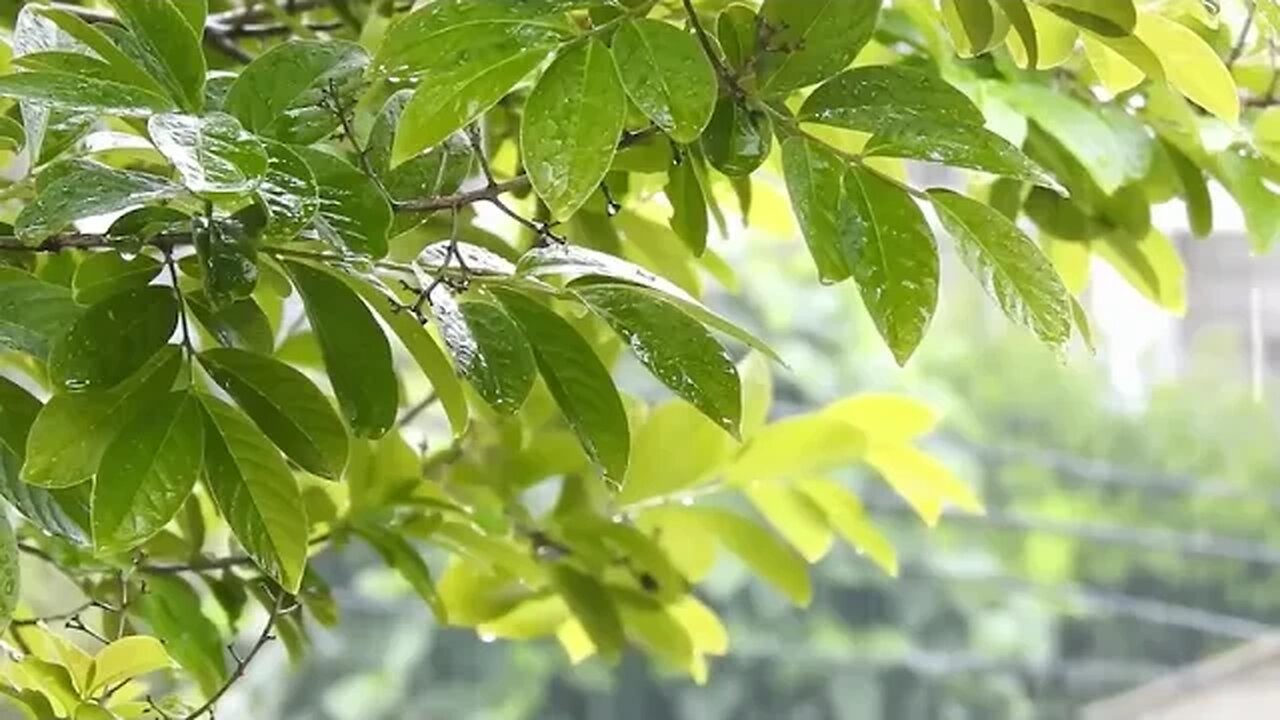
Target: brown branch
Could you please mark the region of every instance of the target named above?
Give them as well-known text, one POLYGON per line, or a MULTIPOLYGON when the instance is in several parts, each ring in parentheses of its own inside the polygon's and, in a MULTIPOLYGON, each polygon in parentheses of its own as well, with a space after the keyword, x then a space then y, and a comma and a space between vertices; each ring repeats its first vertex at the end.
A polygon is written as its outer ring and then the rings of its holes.
POLYGON ((683 0, 683 5, 690 24, 706 55, 728 90, 740 98, 745 97, 745 92, 740 85, 736 76, 724 63, 698 17, 691 0, 683 0))
POLYGON ((1249 4, 1249 10, 1240 34, 1226 62, 1227 67, 1230 68, 1240 59, 1243 54, 1248 37, 1253 27, 1257 10, 1256 2, 1249 4))
POLYGON ((186 716, 182 720, 197 720, 206 715, 212 716, 216 705, 245 674, 249 666, 262 650, 273 638, 273 631, 280 617, 296 609, 296 605, 287 608, 283 605, 286 597, 282 594, 277 597, 262 631, 248 653, 241 657, 232 652, 236 660, 236 665, 224 684, 201 706, 186 716))

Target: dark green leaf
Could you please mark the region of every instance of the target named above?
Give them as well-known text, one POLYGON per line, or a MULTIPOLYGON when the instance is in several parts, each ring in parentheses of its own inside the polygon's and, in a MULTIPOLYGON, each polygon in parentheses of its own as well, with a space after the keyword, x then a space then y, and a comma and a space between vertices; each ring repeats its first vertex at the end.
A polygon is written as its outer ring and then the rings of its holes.
POLYGON ((679 165, 670 169, 665 193, 673 209, 671 227, 689 247, 694 254, 700 256, 705 252, 708 232, 707 205, 701 184, 698 179, 692 158, 686 158, 679 165))
MULTIPOLYGON (((59 165, 55 179, 40 188, 36 199, 24 208, 15 221, 15 232, 25 244, 37 245, 56 234, 75 221, 87 217, 106 214, 177 196, 182 192, 182 187, 152 175, 115 169, 86 161, 68 161, 59 165)), ((44 174, 55 172, 53 168, 48 168, 44 174)))
POLYGON ((394 425, 398 403, 398 388, 389 344, 379 325, 359 297, 340 279, 329 272, 297 262, 286 262, 286 267, 302 297, 311 326, 319 343, 330 380, 348 422, 357 436, 376 438, 385 434, 394 425))
POLYGON ((174 208, 162 206, 150 206, 127 211, 114 220, 106 233, 113 238, 121 239, 121 246, 127 248, 130 241, 148 241, 163 233, 184 232, 191 228, 191 217, 185 213, 174 208))
POLYGON ((1186 203, 1189 227, 1196 236, 1202 238, 1206 237, 1212 232, 1214 212, 1212 201, 1207 184, 1205 172, 1188 157, 1172 144, 1165 141, 1163 145, 1176 172, 1183 191, 1183 196, 1186 203))
POLYGON ((590 638, 600 656, 611 662, 618 662, 625 645, 625 636, 621 618, 617 608, 605 587, 594 578, 563 563, 558 563, 553 567, 552 582, 590 638))
POLYGON ((955 240, 963 260, 988 293, 1012 321, 1029 329, 1047 344, 1057 347, 1069 342, 1072 330, 1070 297, 1049 260, 1032 240, 1000 213, 979 202, 947 190, 931 190, 930 194, 941 221, 955 240))
POLYGON ((755 57, 758 43, 757 28, 757 16, 755 10, 748 6, 740 4, 734 4, 724 9, 718 17, 716 26, 717 38, 731 69, 740 71, 755 57))
POLYGON ((146 367, 120 386, 111 390, 55 395, 40 412, 31 428, 26 449, 26 462, 22 470, 22 480, 36 486, 58 488, 75 486, 89 479, 97 470, 103 454, 121 426, 169 392, 181 366, 182 358, 178 348, 171 346, 164 349, 148 362, 146 367))
POLYGON ((162 271, 162 264, 149 256, 141 255, 128 259, 118 253, 106 252, 92 255, 84 259, 77 268, 73 281, 74 297, 79 305, 93 305, 119 292, 145 287, 162 271))
POLYGON ((591 276, 607 277, 651 288, 667 295, 691 302, 697 302, 692 296, 664 278, 626 260, 601 252, 582 247, 554 243, 543 247, 534 248, 522 256, 517 266, 519 273, 537 277, 560 276, 570 281, 591 276))
POLYGON ((210 696, 219 689, 228 677, 224 647, 218 627, 202 612, 200 596, 186 581, 176 576, 147 576, 147 592, 136 599, 137 614, 146 622, 152 633, 162 641, 170 655, 193 677, 205 696, 210 696))
POLYGON ((91 307, 77 320, 68 333, 55 343, 50 353, 49 374, 54 386, 70 391, 99 390, 110 388, 132 375, 163 347, 177 327, 179 308, 172 289, 165 287, 145 287, 114 295, 91 307))
POLYGON ((621 483, 625 476, 629 455, 630 437, 626 412, 608 371, 586 340, 567 322, 551 310, 521 293, 494 287, 494 292, 530 340, 539 370, 566 419, 593 460, 602 468, 607 479, 614 483, 621 483))
POLYGON ((996 24, 995 11, 988 0, 942 0, 943 21, 947 23, 961 55, 967 57, 983 54, 990 48, 995 40, 996 24))
POLYGON ((691 143, 699 137, 709 121, 716 104, 718 81, 714 69, 700 45, 690 34, 666 22, 643 18, 623 23, 614 36, 612 48, 615 61, 627 93, 638 108, 673 140, 679 143, 691 143))
POLYGON ((262 143, 244 129, 234 117, 219 112, 199 117, 177 114, 163 114, 152 116, 148 122, 148 131, 157 149, 174 164, 188 189, 197 194, 244 194, 256 187, 267 170, 268 157, 262 143))
POLYGON ((923 338, 937 305, 939 277, 939 262, 936 243, 928 223, 916 203, 906 191, 873 172, 852 166, 844 179, 854 220, 859 227, 851 269, 869 313, 899 364, 904 365, 923 338))
POLYGON ((202 30, 194 30, 173 0, 109 0, 119 19, 132 34, 151 60, 147 65, 148 72, 167 88, 171 96, 188 112, 199 112, 203 105, 205 77, 207 68, 202 48, 202 30))
POLYGON ((1038 0, 1039 4, 1077 25, 1109 37, 1120 37, 1130 35, 1133 31, 1137 22, 1137 14, 1133 0, 1038 0))
POLYGON ((465 136, 460 133, 455 133, 425 153, 413 157, 398 165, 387 173, 384 180, 385 190, 395 200, 400 201, 445 196, 457 191, 470 173, 473 165, 473 152, 465 136))
POLYGON ((72 293, 61 286, 45 282, 18 269, 0 267, 0 347, 8 347, 46 361, 55 341, 67 333, 82 312, 72 299, 72 293))
POLYGON ((257 262, 257 250, 253 242, 231 223, 215 221, 197 231, 195 238, 196 249, 203 275, 203 285, 207 300, 215 307, 222 307, 233 302, 248 298, 256 288, 259 277, 259 268, 257 262))
MULTIPOLYGON (((765 162, 772 148, 772 126, 767 114, 759 110, 751 108, 735 98, 727 96, 720 99, 702 140, 702 146, 711 165, 721 172, 731 177, 739 177, 751 174, 765 162)), ((692 162, 686 156, 685 162, 692 162)))
POLYGON ((428 605, 439 622, 443 624, 448 622, 448 613, 443 601, 437 591, 429 568, 418 550, 402 537, 384 528, 370 524, 361 524, 354 527, 355 532, 366 541, 383 559, 388 566, 396 570, 428 605))
POLYGON ((388 295, 366 282, 350 277, 343 277, 348 285, 370 305, 398 337, 430 382, 448 417, 455 436, 460 436, 466 431, 469 421, 469 409, 463 387, 447 357, 433 338, 411 314, 399 310, 400 300, 392 295, 388 295))
POLYGON ((626 96, 609 49, 596 39, 569 46, 561 52, 535 85, 526 104, 525 117, 521 129, 521 145, 523 161, 535 190, 546 203, 555 219, 567 219, 593 195, 610 168, 623 127, 627 108, 626 96))
POLYGON ((274 333, 269 320, 259 305, 251 297, 215 308, 202 292, 186 294, 187 308, 201 325, 224 347, 238 348, 266 355, 271 354, 275 346, 274 333))
POLYGON ((390 164, 395 165, 439 143, 489 109, 544 60, 552 49, 574 31, 559 7, 549 0, 532 0, 515 4, 501 0, 444 0, 422 6, 390 28, 377 56, 376 69, 381 76, 408 79, 430 79, 420 84, 403 113, 390 164))
POLYGON ((17 73, 0 77, 0 96, 68 110, 126 117, 143 117, 173 109, 175 105, 168 99, 140 87, 66 72, 34 71, 17 73))
POLYGON ((277 451, 249 419, 236 409, 211 396, 201 395, 200 400, 205 410, 206 424, 204 472, 205 482, 220 512, 236 538, 266 575, 277 581, 287 592, 296 592, 300 586, 307 559, 307 522, 297 481, 277 451))
POLYGON ((257 195, 266 209, 267 223, 263 234, 266 243, 283 243, 292 240, 307 227, 320 210, 320 193, 313 170, 295 151, 285 144, 265 139, 262 144, 267 153, 268 163, 266 171, 256 189, 257 195))
POLYGON ((978 126, 917 121, 898 124, 875 135, 867 144, 863 151, 865 155, 912 159, 971 169, 1026 181, 1064 193, 1066 192, 1049 173, 1027 157, 1016 147, 995 133, 978 126))
POLYGON ((110 72, 108 79, 148 90, 162 97, 168 94, 166 88, 142 66, 117 47, 107 35, 70 11, 56 8, 33 6, 35 11, 54 23, 60 30, 81 43, 109 66, 110 72))
POLYGON ((834 151, 816 140, 797 135, 783 142, 783 167, 792 207, 816 265, 820 280, 826 284, 848 279, 857 260, 862 231, 857 214, 851 206, 851 196, 845 187, 850 165, 834 151))
POLYGON ((664 384, 696 407, 716 424, 735 436, 739 435, 741 418, 741 387, 735 366, 725 350, 702 325, 671 303, 656 298, 633 286, 616 284, 595 284, 576 288, 577 293, 590 309, 604 319, 627 343, 639 360, 664 384))
POLYGON ((761 12, 762 23, 769 28, 769 42, 757 60, 761 91, 769 95, 782 96, 800 88, 820 82, 846 68, 871 38, 880 8, 880 0, 814 0, 810 2, 795 2, 791 0, 765 0, 761 12))
POLYGON ((272 358, 236 349, 214 349, 200 353, 200 362, 217 384, 223 388, 285 454, 306 471, 319 476, 334 479, 340 477, 348 456, 348 435, 340 419, 323 393, 302 373, 272 358))
POLYGON ((20 150, 25 143, 25 130, 21 124, 7 117, 0 117, 0 149, 16 152, 20 150))
POLYGON ((945 125, 961 125, 982 126, 985 121, 981 112, 968 97, 939 77, 919 70, 898 66, 867 66, 843 72, 820 86, 806 99, 799 113, 800 120, 871 133, 890 131, 904 123, 929 122, 945 125))
POLYGON ((520 328, 500 306, 485 301, 469 301, 459 304, 445 287, 435 289, 431 296, 431 308, 441 334, 460 373, 467 379, 486 402, 501 413, 512 414, 518 411, 532 389, 537 376, 537 370, 531 348, 520 328))
POLYGON ((92 530, 95 548, 115 552, 133 548, 161 530, 180 510, 201 474, 204 440, 204 421, 198 402, 186 391, 171 393, 150 405, 121 428, 104 453, 93 485, 92 530))
POLYGON ((296 150, 313 172, 319 189, 319 212, 315 219, 315 227, 322 240, 344 250, 379 258, 387 254, 387 236, 392 220, 392 211, 387 199, 374 181, 349 163, 331 154, 311 148, 297 148, 296 150))
POLYGON ((336 90, 343 107, 349 107, 370 58, 358 44, 339 40, 320 41, 292 40, 275 47, 258 57, 243 70, 226 95, 225 111, 235 116, 248 129, 261 136, 292 144, 307 145, 325 137, 339 126, 340 121, 332 109, 332 90, 336 90))

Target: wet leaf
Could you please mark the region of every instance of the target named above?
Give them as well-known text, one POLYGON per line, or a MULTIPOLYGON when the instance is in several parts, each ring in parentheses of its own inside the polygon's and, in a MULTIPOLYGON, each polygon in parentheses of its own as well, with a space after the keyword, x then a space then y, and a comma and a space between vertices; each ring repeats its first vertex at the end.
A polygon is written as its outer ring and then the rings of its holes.
POLYGON ((442 624, 448 622, 448 613, 443 601, 437 591, 430 570, 421 554, 404 538, 385 528, 370 524, 359 524, 354 529, 355 533, 365 540, 383 559, 386 564, 397 571, 431 609, 437 620, 442 624))
POLYGON ((0 346, 26 353, 42 361, 47 359, 54 342, 66 334, 83 311, 73 300, 71 292, 61 286, 46 282, 15 268, 0 267, 0 346))
POLYGON ((512 414, 518 411, 531 391, 537 376, 537 369, 532 351, 520 328, 501 306, 486 301, 466 301, 459 304, 445 288, 437 288, 431 295, 431 308, 441 335, 458 369, 488 404, 501 413, 512 414))
POLYGON ((709 122, 716 103, 718 81, 714 70, 705 53, 691 34, 665 22, 643 18, 623 23, 614 35, 612 50, 626 92, 636 106, 676 143, 691 143, 697 139, 709 122))
POLYGON ((567 47, 544 73, 530 94, 521 131, 522 157, 534 189, 549 207, 554 218, 566 219, 579 209, 596 190, 610 168, 623 127, 626 111, 626 96, 612 57, 604 44, 593 39, 567 47))
POLYGON ((216 308, 202 292, 186 294, 187 308, 195 318, 213 337, 221 346, 238 348, 266 355, 272 354, 275 343, 274 332, 266 315, 259 305, 251 298, 235 301, 216 308))
POLYGON ((270 140, 262 140, 268 159, 266 171, 256 189, 257 196, 265 207, 267 215, 267 222, 263 232, 263 240, 269 244, 285 243, 294 239, 310 224, 320 210, 320 193, 314 172, 299 154, 285 144, 270 140))
POLYGON ((202 32, 192 28, 173 0, 109 0, 119 19, 145 53, 147 72, 169 90, 170 96, 188 112, 197 112, 202 109, 207 68, 202 48, 202 32))
MULTIPOLYGON (((772 148, 772 126, 767 114, 749 107, 732 97, 727 96, 719 100, 702 140, 702 145, 709 163, 719 171, 731 177, 744 177, 757 170, 766 160, 772 148)), ((692 162, 687 157, 684 162, 692 162)))
POLYGON ((0 96, 67 110, 125 117, 143 117, 175 109, 172 101, 145 89, 112 81, 99 79, 69 72, 33 71, 0 76, 0 96))
POLYGON ((92 305, 120 292, 145 287, 160 274, 163 267, 160 262, 143 254, 127 260, 119 253, 105 252, 89 256, 77 266, 72 286, 76 303, 83 305, 92 305))
POLYGON ((799 120, 872 133, 892 130, 905 123, 931 122, 940 125, 966 125, 982 127, 985 120, 980 110, 969 98, 938 76, 911 68, 896 66, 868 66, 842 72, 819 87, 806 99, 798 115, 799 120))
POLYGON ((94 544, 99 551, 116 552, 135 547, 162 530, 183 506, 201 473, 204 438, 204 421, 198 402, 188 392, 174 392, 160 398, 122 427, 104 452, 93 486, 92 529, 94 544))
POLYGON ((848 67, 871 38, 880 8, 879 0, 818 0, 800 3, 789 0, 765 0, 760 12, 761 20, 770 30, 769 41, 757 59, 757 71, 762 92, 769 95, 781 96, 806 86, 818 83, 848 67))
MULTIPOLYGON (((183 191, 182 187, 152 175, 115 169, 85 161, 67 161, 56 174, 56 179, 40 189, 36 199, 24 208, 15 221, 15 232, 23 243, 36 245, 55 235, 77 220, 92 216, 101 215, 178 196, 183 191)), ((43 175, 55 172, 50 167, 43 175)))
POLYGON ((339 479, 347 462, 349 440, 346 429, 327 398, 304 374, 273 358, 241 350, 223 348, 204 351, 199 357, 201 364, 217 384, 224 389, 285 455, 307 472, 330 479, 339 479))
POLYGON ((66 490, 47 490, 33 486, 21 480, 20 475, 32 426, 42 407, 41 403, 23 388, 0 376, 0 495, 28 520, 37 527, 53 536, 81 545, 88 544, 88 486, 84 485, 66 490))
POLYGON ((86 310, 67 333, 54 344, 49 358, 49 376, 54 385, 67 391, 102 390, 115 386, 138 370, 164 346, 176 329, 178 320, 178 305, 172 289, 165 287, 146 287, 114 295, 86 310))
POLYGON ((268 157, 262 143, 244 129, 234 117, 219 112, 199 117, 175 114, 153 115, 148 122, 148 131, 157 149, 174 164, 188 189, 196 194, 244 194, 256 187, 267 170, 268 157))
POLYGON ((741 387, 735 366, 725 350, 702 325, 671 303, 656 298, 633 286, 614 284, 595 284, 575 287, 575 291, 591 310, 607 322, 629 346, 637 358, 663 383, 732 435, 739 435, 741 418, 741 387))
POLYGON ((205 696, 210 696, 219 689, 228 676, 223 642, 217 626, 202 612, 200 595, 184 580, 176 576, 148 576, 147 581, 148 591, 136 599, 138 613, 146 622, 153 634, 162 641, 170 654, 193 677, 205 696))
POLYGON ((387 199, 374 181, 349 163, 329 153, 314 149, 301 147, 296 150, 313 172, 319 191, 319 211, 313 222, 321 239, 342 250, 378 258, 387 254, 387 238, 392 219, 392 211, 387 199))
POLYGON ((702 255, 706 249, 708 230, 707 203, 693 163, 689 158, 670 170, 665 193, 673 209, 671 227, 689 247, 695 255, 702 255))
POLYGON ((203 285, 206 298, 216 308, 250 297, 257 286, 259 275, 256 246, 250 238, 244 236, 234 224, 215 221, 196 231, 195 242, 197 253, 203 273, 203 285))

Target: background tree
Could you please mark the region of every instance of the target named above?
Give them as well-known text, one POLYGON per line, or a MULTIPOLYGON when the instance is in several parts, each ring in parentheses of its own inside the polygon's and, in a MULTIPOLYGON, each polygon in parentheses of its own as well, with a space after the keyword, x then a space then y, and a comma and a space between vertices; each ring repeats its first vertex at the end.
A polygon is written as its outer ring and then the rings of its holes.
POLYGON ((0 243, 0 334, 10 379, 0 378, 0 492, 22 518, 4 553, 6 609, 19 607, 18 552, 44 559, 86 595, 85 604, 43 618, 17 608, 6 692, 33 717, 204 717, 275 634, 300 650, 306 622, 336 622, 336 608, 309 558, 350 542, 366 543, 409 580, 440 621, 515 640, 554 633, 574 657, 618 658, 629 641, 698 679, 725 646, 723 626, 693 590, 722 547, 799 605, 813 595, 805 564, 824 555, 835 532, 894 574, 897 555, 832 468, 867 463, 930 525, 947 506, 980 511, 977 497, 916 444, 935 424, 930 411, 902 397, 863 396, 767 424, 769 346, 699 301, 706 275, 732 286, 734 277, 707 238, 729 234, 726 212, 764 223, 780 197, 769 181, 780 176, 821 283, 853 280, 892 357, 904 364, 922 341, 938 302, 942 234, 1003 312, 1058 351, 1088 327, 1074 296, 1090 253, 1116 265, 1142 290, 1172 307, 1168 241, 1150 226, 1150 205, 1181 194, 1197 230, 1211 228, 1210 177, 1237 197, 1260 248, 1278 231, 1271 178, 1273 68, 1232 74, 1227 65, 1268 54, 1277 13, 1268 2, 1222 20, 1199 3, 1114 0, 766 3, 514 0, 216 5, 174 0, 113 0, 102 7, 26 4, 14 9, 10 66, 0 90, 14 104, 0 131, 19 156, 6 198, 12 228, 0 243), (618 391, 608 369, 624 348, 680 399, 650 410, 618 391), (968 193, 909 185, 901 161, 920 160, 981 172, 968 193), (268 611, 251 647, 224 652, 252 600, 268 611), (438 408, 443 422, 418 453, 405 427, 438 408), (169 694, 134 679, 177 665, 183 681, 169 694), (49 627, 60 619, 104 645, 91 655, 49 627), (442 548, 451 558, 437 583, 418 545, 442 548), (720 503, 738 499, 755 507, 763 522, 720 503), (719 338, 756 351, 736 363, 719 338), (202 594, 217 602, 221 618, 201 613, 202 594))

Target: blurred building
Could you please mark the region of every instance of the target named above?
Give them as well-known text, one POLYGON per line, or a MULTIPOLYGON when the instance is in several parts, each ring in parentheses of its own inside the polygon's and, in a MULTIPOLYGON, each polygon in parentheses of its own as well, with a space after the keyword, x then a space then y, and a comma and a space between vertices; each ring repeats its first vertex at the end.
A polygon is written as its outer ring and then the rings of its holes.
POLYGON ((1280 716, 1280 636, 1271 636, 1202 662, 1123 694, 1091 704, 1082 712, 1082 720, 1273 720, 1280 716))

